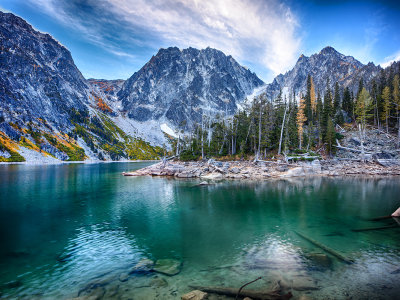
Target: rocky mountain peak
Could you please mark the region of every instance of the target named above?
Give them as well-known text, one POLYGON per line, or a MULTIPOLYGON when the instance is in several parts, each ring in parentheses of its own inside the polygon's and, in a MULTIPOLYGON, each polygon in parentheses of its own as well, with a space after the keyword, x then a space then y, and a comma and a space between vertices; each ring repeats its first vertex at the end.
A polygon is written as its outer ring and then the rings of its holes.
POLYGON ((129 117, 138 121, 157 120, 164 120, 176 126, 184 123, 188 126, 201 120, 202 114, 235 113, 238 103, 242 102, 255 88, 260 86, 264 83, 253 73, 240 65, 230 56, 226 56, 223 52, 209 47, 201 50, 193 48, 181 49, 174 47, 160 49, 144 67, 130 77, 124 84, 118 96, 122 103, 123 108, 129 117))
POLYGON ((306 91, 308 75, 312 76, 316 89, 323 94, 325 90, 328 79, 329 81, 331 90, 337 81, 341 88, 348 87, 355 92, 358 87, 358 83, 361 78, 367 82, 379 72, 380 68, 372 64, 364 65, 353 57, 342 54, 329 45, 319 52, 308 57, 302 54, 299 58, 294 68, 284 74, 278 75, 271 84, 266 84, 265 93, 269 99, 275 99, 281 90, 286 95, 292 94, 293 92, 297 95, 306 91))

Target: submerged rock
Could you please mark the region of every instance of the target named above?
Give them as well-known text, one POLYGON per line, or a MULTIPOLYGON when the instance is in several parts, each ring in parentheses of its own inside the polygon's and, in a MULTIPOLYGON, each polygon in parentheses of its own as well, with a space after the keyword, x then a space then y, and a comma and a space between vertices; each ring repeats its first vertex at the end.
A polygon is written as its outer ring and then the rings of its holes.
POLYGON ((304 256, 314 265, 318 267, 327 268, 325 269, 331 268, 332 264, 332 260, 331 259, 328 255, 320 253, 311 253, 304 256))
POLYGON ((121 275, 120 273, 119 280, 119 281, 124 282, 128 280, 129 278, 129 274, 127 273, 122 273, 121 275))
POLYGON ((139 273, 150 272, 152 271, 154 265, 154 261, 150 260, 151 259, 143 258, 145 259, 141 259, 130 271, 129 274, 135 273, 139 273))
POLYGON ((24 284, 19 280, 13 280, 15 281, 11 281, 5 284, 4 283, 4 288, 11 289, 20 287, 24 284))
POLYGON ((155 277, 151 280, 150 285, 154 287, 164 287, 168 286, 168 282, 163 278, 161 278, 157 276, 155 277))
POLYGON ((157 260, 155 265, 153 269, 156 272, 170 276, 173 276, 178 274, 181 270, 182 264, 180 261, 173 259, 159 259, 161 260, 157 260))
POLYGON ((181 300, 200 300, 207 299, 208 295, 207 293, 197 290, 195 290, 190 292, 186 294, 184 294, 181 298, 181 300))
POLYGON ((98 287, 93 287, 80 292, 78 296, 79 296, 79 299, 86 299, 95 300, 100 299, 104 296, 106 292, 105 288, 101 286, 96 286, 98 287))

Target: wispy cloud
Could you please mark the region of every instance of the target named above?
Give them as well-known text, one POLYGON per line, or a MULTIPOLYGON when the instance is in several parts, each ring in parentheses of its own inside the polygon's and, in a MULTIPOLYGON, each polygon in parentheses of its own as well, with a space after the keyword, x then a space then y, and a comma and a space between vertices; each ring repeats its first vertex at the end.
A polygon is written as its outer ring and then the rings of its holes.
POLYGON ((297 33, 299 26, 298 20, 289 7, 277 0, 218 0, 105 0, 99 1, 89 0, 83 1, 29 0, 33 4, 40 7, 48 14, 64 24, 73 27, 88 39, 111 53, 123 55, 133 58, 129 50, 138 47, 147 47, 155 49, 168 46, 204 48, 208 46, 219 49, 239 60, 262 65, 276 74, 283 72, 292 67, 297 57, 301 43, 301 39, 297 33), (89 7, 91 11, 89 15, 86 11, 89 7))

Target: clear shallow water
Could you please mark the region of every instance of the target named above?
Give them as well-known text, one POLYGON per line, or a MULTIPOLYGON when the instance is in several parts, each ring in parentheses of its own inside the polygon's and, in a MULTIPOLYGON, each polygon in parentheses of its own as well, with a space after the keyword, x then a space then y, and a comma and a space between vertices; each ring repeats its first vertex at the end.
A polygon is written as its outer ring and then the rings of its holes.
POLYGON ((400 227, 378 231, 352 232, 351 229, 387 226, 396 223, 391 219, 373 223, 365 219, 389 214, 400 206, 400 178, 382 179, 344 178, 319 178, 249 182, 227 181, 204 187, 192 187, 200 181, 145 177, 123 177, 120 172, 144 167, 149 163, 111 163, 103 164, 46 166, 0 165, 0 292, 3 298, 50 299, 66 299, 74 297, 92 281, 102 282, 100 289, 106 292, 103 299, 179 299, 181 295, 191 290, 188 285, 204 285, 237 287, 262 275, 262 279, 251 285, 252 290, 271 286, 278 280, 293 289, 294 299, 304 295, 318 299, 396 299, 400 293, 400 261, 400 227), (183 261, 182 272, 172 277, 153 273, 132 275, 123 283, 117 278, 143 258, 157 259, 172 258, 183 261), (300 232, 354 260, 354 264, 345 264, 328 253, 331 264, 322 264, 309 259, 313 253, 327 253, 299 236, 296 231, 300 232), (303 286, 319 288, 315 290, 299 291, 303 286))

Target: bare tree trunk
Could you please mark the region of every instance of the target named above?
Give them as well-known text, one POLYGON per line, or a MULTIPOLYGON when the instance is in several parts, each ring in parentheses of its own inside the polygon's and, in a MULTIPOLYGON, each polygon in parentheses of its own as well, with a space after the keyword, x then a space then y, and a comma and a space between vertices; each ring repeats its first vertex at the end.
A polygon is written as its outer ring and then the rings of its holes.
POLYGON ((176 156, 178 157, 179 156, 179 152, 180 140, 180 135, 178 135, 178 140, 176 150, 176 156))
POLYGON ((204 130, 203 115, 202 116, 201 131, 201 148, 202 153, 201 155, 203 160, 204 158, 204 130))
POLYGON ((278 151, 278 155, 280 155, 281 151, 282 140, 283 136, 284 127, 285 123, 286 115, 288 108, 288 104, 286 104, 283 120, 281 129, 280 138, 278 151))
POLYGON ((261 125, 262 121, 261 123, 262 111, 262 103, 260 98, 260 102, 259 117, 259 126, 258 143, 258 147, 256 155, 256 159, 254 160, 258 161, 260 153, 261 147, 261 125))

